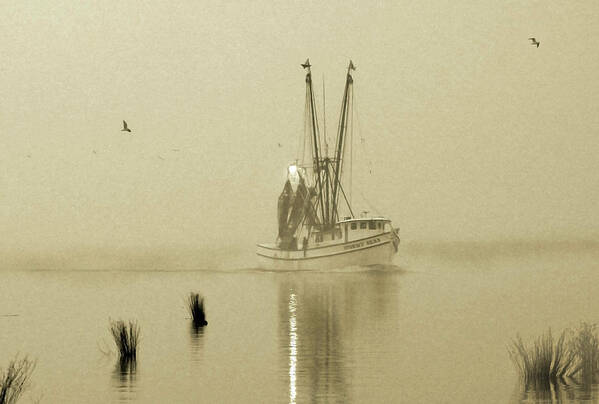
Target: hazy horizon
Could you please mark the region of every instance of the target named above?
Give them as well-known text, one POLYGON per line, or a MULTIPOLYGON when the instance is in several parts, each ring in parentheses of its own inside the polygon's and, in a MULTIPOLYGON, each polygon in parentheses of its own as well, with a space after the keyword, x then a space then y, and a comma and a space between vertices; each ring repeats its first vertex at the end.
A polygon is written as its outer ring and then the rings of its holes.
POLYGON ((357 158, 353 177, 356 211, 364 209, 389 217, 401 230, 401 240, 598 240, 599 153, 599 57, 590 39, 599 36, 599 5, 595 2, 482 2, 385 3, 343 2, 279 4, 257 1, 237 4, 166 3, 136 4, 123 2, 4 4, 0 13, 3 59, 0 63, 0 204, 2 236, 0 252, 17 252, 24 256, 78 249, 159 251, 214 248, 248 251, 258 242, 273 242, 276 235, 276 202, 283 185, 286 166, 296 158, 298 139, 303 135, 304 73, 299 64, 310 57, 322 122, 322 80, 326 81, 326 118, 329 137, 335 134, 345 70, 350 57, 357 68, 354 75, 356 134, 365 140, 356 146, 357 158), (120 132, 123 118, 134 132, 120 132), (540 40, 539 48, 529 45, 529 36, 540 40))
MULTIPOLYGON (((257 270, 254 244, 238 244, 234 245, 185 247, 171 245, 140 247, 78 246, 61 249, 37 250, 0 250, 3 260, 0 266, 0 270, 79 270, 120 271, 124 270, 145 271, 153 270, 166 271, 232 271, 257 270)), ((550 254, 583 254, 599 252, 599 240, 570 239, 554 240, 542 240, 506 239, 504 240, 450 241, 428 240, 403 240, 400 246, 399 255, 392 263, 396 269, 409 270, 414 262, 422 259, 449 262, 456 261, 484 266, 496 259, 523 259, 550 254)))

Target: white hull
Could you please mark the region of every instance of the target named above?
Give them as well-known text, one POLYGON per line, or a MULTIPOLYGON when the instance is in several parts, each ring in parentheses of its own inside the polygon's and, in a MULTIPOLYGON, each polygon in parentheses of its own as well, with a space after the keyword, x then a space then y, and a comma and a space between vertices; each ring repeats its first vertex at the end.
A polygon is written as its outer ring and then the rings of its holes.
POLYGON ((391 263, 393 256, 396 252, 394 241, 399 242, 394 233, 386 232, 357 240, 345 242, 341 240, 337 243, 330 243, 312 248, 296 250, 282 250, 273 245, 263 244, 258 245, 257 254, 260 268, 272 270, 307 270, 330 269, 352 266, 385 265, 391 263))

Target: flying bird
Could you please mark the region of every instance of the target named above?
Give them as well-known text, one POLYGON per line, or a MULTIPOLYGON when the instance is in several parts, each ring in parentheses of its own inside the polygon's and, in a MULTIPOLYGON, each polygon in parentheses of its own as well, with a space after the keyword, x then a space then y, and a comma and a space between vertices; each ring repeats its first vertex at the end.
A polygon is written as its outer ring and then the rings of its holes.
POLYGON ((120 130, 123 131, 131 132, 131 130, 129 129, 125 120, 123 120, 123 129, 120 130))
POLYGON ((282 144, 280 143, 278 143, 278 147, 282 147, 282 144))
POLYGON ((535 39, 537 38, 532 37, 528 39, 531 41, 531 45, 536 45, 537 49, 539 47, 540 43, 540 42, 535 39))

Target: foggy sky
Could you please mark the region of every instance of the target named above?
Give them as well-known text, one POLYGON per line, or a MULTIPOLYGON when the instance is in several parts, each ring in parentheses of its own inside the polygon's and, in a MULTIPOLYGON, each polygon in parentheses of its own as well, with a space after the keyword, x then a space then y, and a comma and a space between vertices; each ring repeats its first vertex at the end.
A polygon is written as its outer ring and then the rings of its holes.
POLYGON ((594 40, 599 36, 599 6, 596 1, 494 2, 447 1, 349 2, 184 2, 100 2, 3 2, 0 8, 0 89, 0 251, 48 251, 75 248, 141 248, 242 246, 274 241, 276 229, 276 200, 283 186, 286 166, 296 158, 298 140, 304 129, 304 72, 299 64, 310 56, 319 110, 322 104, 322 80, 326 82, 327 131, 334 140, 348 58, 357 66, 354 76, 356 127, 365 142, 355 149, 354 195, 365 195, 364 206, 354 206, 390 217, 401 229, 402 240, 467 240, 525 238, 597 238, 599 187, 599 54, 594 40), (542 42, 538 50, 527 42, 532 35, 542 42), (134 132, 120 132, 123 118, 134 132))

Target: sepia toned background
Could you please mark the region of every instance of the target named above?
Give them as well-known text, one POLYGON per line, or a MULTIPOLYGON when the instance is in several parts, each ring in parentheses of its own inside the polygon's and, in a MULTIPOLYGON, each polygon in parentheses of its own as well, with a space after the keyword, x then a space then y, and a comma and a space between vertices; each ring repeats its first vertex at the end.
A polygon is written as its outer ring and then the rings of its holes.
POLYGON ((356 208, 389 216, 401 228, 402 242, 496 240, 591 240, 597 238, 599 186, 599 57, 593 39, 599 36, 599 5, 595 2, 473 2, 468 1, 330 2, 111 2, 1 2, 0 7, 0 186, 1 268, 36 267, 111 268, 195 267, 219 264, 219 253, 250 266, 255 242, 274 240, 276 228, 276 199, 282 187, 286 166, 294 160, 303 131, 304 73, 299 65, 310 56, 319 104, 322 100, 321 82, 325 80, 328 135, 334 137, 348 59, 354 60, 356 131, 359 138, 353 175, 356 208), (541 41, 539 49, 529 45, 531 35, 541 41), (123 118, 134 132, 120 132, 123 118))

